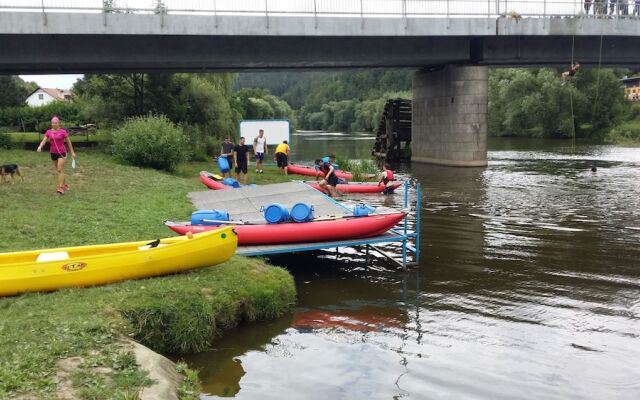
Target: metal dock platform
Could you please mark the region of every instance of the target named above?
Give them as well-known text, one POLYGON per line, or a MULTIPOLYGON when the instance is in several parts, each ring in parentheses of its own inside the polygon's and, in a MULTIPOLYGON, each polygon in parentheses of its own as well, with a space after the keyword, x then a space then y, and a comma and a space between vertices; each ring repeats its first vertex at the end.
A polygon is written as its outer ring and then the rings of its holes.
MULTIPOLYGON (((191 192, 188 196, 197 209, 202 210, 219 209, 228 211, 231 220, 238 221, 264 221, 261 208, 272 203, 279 203, 289 209, 295 204, 301 202, 313 205, 315 218, 323 218, 351 216, 352 210, 324 194, 301 182, 293 182, 243 187, 230 190, 191 192)), ((326 242, 296 243, 271 245, 247 246, 238 246, 237 254, 245 256, 259 256, 346 247, 365 246, 373 249, 405 267, 418 261, 419 255, 419 220, 417 218, 414 232, 407 231, 407 218, 404 218, 404 228, 390 230, 382 235, 368 238, 326 242), (382 243, 401 242, 403 255, 401 261, 394 258, 375 246, 382 243), (414 262, 408 262, 407 253, 413 253, 414 262), (416 245, 412 247, 408 242, 414 238, 416 245)), ((417 186, 417 202, 416 211, 419 219, 420 187, 417 186)), ((390 208, 378 207, 376 213, 397 211, 390 208)), ((408 184, 405 182, 405 208, 408 208, 408 184)))

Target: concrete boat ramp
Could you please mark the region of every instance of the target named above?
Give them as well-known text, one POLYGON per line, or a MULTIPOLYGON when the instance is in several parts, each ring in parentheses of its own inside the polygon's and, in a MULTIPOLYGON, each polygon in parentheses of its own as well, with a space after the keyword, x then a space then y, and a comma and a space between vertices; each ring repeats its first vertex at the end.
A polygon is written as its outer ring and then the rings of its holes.
MULTIPOLYGON (((279 203, 289 209, 297 203, 301 202, 314 206, 314 218, 344 217, 352 215, 352 210, 322 193, 299 181, 255 186, 246 186, 239 188, 223 190, 212 190, 188 193, 188 198, 198 210, 224 210, 228 212, 231 220, 258 223, 265 222, 261 209, 273 203, 279 203)), ((238 246, 237 254, 247 256, 256 256, 287 253, 325 249, 335 249, 341 247, 366 246, 368 251, 369 246, 391 242, 403 242, 403 254, 406 253, 407 242, 410 237, 414 237, 415 233, 410 234, 393 229, 382 235, 369 238, 327 242, 297 243, 290 244, 238 246)), ((377 207, 376 213, 398 211, 390 208, 377 207)), ((406 255, 402 257, 404 266, 407 266, 406 255)))

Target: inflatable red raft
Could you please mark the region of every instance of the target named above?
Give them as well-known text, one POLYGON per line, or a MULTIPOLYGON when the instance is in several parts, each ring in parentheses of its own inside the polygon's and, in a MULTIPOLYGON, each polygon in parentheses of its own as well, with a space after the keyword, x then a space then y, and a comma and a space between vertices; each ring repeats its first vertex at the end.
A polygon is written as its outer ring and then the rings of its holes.
MULTIPOLYGON (((385 185, 378 185, 374 183, 357 183, 341 184, 337 184, 336 188, 339 192, 348 193, 381 193, 385 191, 385 185)), ((305 183, 310 186, 320 191, 324 192, 317 182, 307 181, 305 183)), ((391 193, 402 184, 399 182, 394 182, 392 188, 385 193, 391 193)))
POLYGON ((214 175, 205 171, 200 171, 200 179, 203 184, 209 188, 215 190, 231 189, 232 187, 224 184, 222 181, 215 179, 214 175))
MULTIPOLYGON (((304 166, 292 164, 287 167, 288 173, 315 177, 317 172, 314 167, 304 166)), ((338 178, 342 178, 346 180, 354 179, 352 173, 341 170, 336 170, 335 173, 338 178)), ((324 177, 324 173, 320 171, 319 176, 324 177)))
MULTIPOLYGON (((387 214, 372 215, 360 217, 346 217, 328 220, 294 223, 243 225, 233 225, 238 237, 238 245, 274 244, 331 241, 365 238, 381 235, 399 223, 406 216, 405 211, 387 214)), ((220 226, 210 225, 191 225, 187 223, 177 223, 165 220, 165 225, 178 234, 183 235, 189 232, 198 233, 218 229, 220 226)))

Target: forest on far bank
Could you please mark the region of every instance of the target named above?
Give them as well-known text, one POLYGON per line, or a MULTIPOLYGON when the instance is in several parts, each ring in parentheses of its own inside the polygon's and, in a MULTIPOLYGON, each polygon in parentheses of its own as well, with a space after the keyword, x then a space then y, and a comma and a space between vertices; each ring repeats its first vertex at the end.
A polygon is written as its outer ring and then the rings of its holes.
MULTIPOLYGON (((196 153, 209 154, 217 145, 222 136, 236 133, 238 121, 242 119, 288 118, 296 130, 376 131, 385 100, 396 98, 410 99, 413 70, 407 69, 371 69, 367 70, 238 73, 183 74, 87 74, 73 86, 75 97, 72 102, 57 102, 41 107, 26 107, 25 97, 38 86, 14 76, 0 77, 0 132, 17 130, 40 131, 47 126, 51 114, 60 115, 67 124, 94 123, 106 130, 118 129, 128 118, 147 115, 164 115, 171 122, 181 125, 196 153)), ((630 70, 582 68, 568 84, 563 84, 558 68, 503 69, 491 69, 489 79, 488 127, 490 136, 509 136, 543 138, 568 138, 573 136, 611 142, 640 142, 640 105, 627 100, 621 85, 620 78, 633 74, 630 70)))

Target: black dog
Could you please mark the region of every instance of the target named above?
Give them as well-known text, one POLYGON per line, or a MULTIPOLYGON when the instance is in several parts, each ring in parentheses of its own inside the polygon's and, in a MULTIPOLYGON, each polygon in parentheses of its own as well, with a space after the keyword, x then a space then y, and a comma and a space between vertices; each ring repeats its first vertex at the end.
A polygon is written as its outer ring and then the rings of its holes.
POLYGON ((8 164, 0 166, 0 182, 4 183, 5 181, 6 183, 6 177, 7 175, 11 175, 12 181, 13 183, 14 175, 15 174, 17 174, 21 179, 21 181, 24 181, 24 179, 17 164, 8 164))

